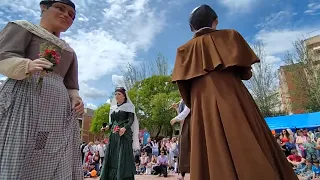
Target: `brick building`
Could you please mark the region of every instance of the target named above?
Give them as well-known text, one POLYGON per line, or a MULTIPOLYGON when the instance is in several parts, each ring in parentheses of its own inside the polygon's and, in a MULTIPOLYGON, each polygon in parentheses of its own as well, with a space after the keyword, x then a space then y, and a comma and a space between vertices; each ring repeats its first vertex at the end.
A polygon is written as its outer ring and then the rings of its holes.
POLYGON ((85 108, 85 111, 83 117, 78 119, 81 131, 81 135, 82 141, 87 142, 85 143, 92 142, 93 142, 98 139, 101 140, 103 137, 103 133, 95 135, 93 134, 89 131, 90 129, 91 124, 94 113, 94 110, 93 110, 89 108, 85 108))
POLYGON ((299 64, 291 64, 293 65, 281 66, 279 70, 280 78, 280 89, 281 103, 284 111, 288 114, 300 114, 305 112, 305 111, 304 107, 306 103, 307 97, 306 93, 300 88, 304 86, 300 84, 296 84, 298 83, 295 79, 298 75, 300 75, 299 79, 299 83, 304 83, 307 84, 307 81, 301 81, 302 78, 306 79, 306 77, 303 69, 299 67, 299 64))
MULTIPOLYGON (((310 76, 310 70, 307 70, 301 63, 295 63, 297 64, 292 64, 280 67, 279 71, 279 75, 281 102, 285 112, 289 114, 298 114, 306 112, 304 108, 308 100, 307 89, 318 77, 318 73, 313 73, 310 76)), ((314 72, 320 71, 320 35, 304 40, 303 46, 304 54, 304 59, 311 62, 309 68, 312 67, 314 72)))

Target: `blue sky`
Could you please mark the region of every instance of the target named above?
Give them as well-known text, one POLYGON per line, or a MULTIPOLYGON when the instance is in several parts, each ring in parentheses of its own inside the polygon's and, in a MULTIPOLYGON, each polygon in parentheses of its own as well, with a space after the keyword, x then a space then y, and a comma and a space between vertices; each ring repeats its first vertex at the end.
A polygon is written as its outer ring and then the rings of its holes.
MULTIPOLYGON (((155 58, 159 52, 168 58, 171 67, 173 67, 176 49, 192 37, 188 23, 190 12, 196 7, 202 4, 207 4, 217 11, 219 18, 218 29, 237 29, 250 44, 258 40, 264 43, 268 62, 276 68, 282 63, 281 59, 285 51, 292 49, 292 41, 301 38, 320 34, 320 0, 202 0, 79 0, 75 0, 77 7, 77 17, 72 27, 62 36, 77 52, 79 63, 80 92, 87 107, 95 108, 106 101, 114 88, 111 82, 111 74, 121 75, 128 62, 137 63, 155 58)), ((0 28, 2 29, 8 21, 23 19, 38 24, 40 17, 39 0, 0 0, 0 28)))

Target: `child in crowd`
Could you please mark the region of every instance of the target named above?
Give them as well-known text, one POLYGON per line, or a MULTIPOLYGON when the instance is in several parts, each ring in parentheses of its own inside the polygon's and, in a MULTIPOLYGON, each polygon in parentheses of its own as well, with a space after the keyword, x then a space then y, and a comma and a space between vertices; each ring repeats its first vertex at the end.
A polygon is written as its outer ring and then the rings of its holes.
POLYGON ((320 173, 319 160, 315 160, 313 163, 312 171, 313 173, 313 179, 316 180, 314 179, 319 180, 320 180, 320 173))
MULTIPOLYGON (((153 155, 151 160, 152 170, 157 164, 157 157, 153 155)), ((152 172, 152 174, 153 174, 153 173, 152 172)))
POLYGON ((95 163, 90 163, 92 164, 86 164, 84 167, 84 176, 85 178, 96 177, 97 175, 97 171, 95 169, 95 163))
POLYGON ((312 165, 313 167, 312 160, 310 159, 306 159, 305 164, 302 168, 298 169, 295 170, 297 171, 295 171, 297 175, 301 175, 299 176, 303 177, 308 180, 312 178, 313 175, 312 170, 312 165))
POLYGON ((135 164, 136 168, 136 174, 139 175, 141 174, 140 169, 140 164, 136 162, 135 164))
POLYGON ((144 153, 141 153, 140 162, 140 173, 144 174, 146 171, 146 166, 148 162, 148 158, 149 160, 148 155, 145 151, 144 153))
POLYGON ((148 161, 146 165, 146 175, 151 175, 152 171, 152 164, 150 159, 148 157, 148 161))
POLYGON ((293 149, 292 151, 291 149, 291 155, 288 156, 287 159, 292 166, 296 168, 300 168, 301 166, 305 161, 305 159, 300 156, 297 151, 298 150, 293 149))
POLYGON ((135 153, 135 159, 136 173, 138 176, 140 173, 140 155, 139 157, 140 153, 141 152, 137 151, 135 153))

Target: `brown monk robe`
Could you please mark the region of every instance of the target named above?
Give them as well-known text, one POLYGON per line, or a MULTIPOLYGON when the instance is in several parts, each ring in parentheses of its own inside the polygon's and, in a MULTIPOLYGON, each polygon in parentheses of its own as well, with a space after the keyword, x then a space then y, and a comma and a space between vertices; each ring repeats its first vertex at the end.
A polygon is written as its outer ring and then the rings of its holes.
POLYGON ((298 180, 292 168, 289 164, 267 125, 252 97, 244 85, 241 80, 246 80, 252 78, 251 65, 260 61, 258 58, 240 34, 234 30, 215 30, 218 21, 215 13, 208 5, 202 5, 193 11, 190 21, 190 26, 195 33, 194 38, 189 41, 177 49, 177 55, 174 69, 172 77, 173 81, 177 83, 182 97, 186 104, 191 109, 190 132, 191 130, 190 180, 298 180))

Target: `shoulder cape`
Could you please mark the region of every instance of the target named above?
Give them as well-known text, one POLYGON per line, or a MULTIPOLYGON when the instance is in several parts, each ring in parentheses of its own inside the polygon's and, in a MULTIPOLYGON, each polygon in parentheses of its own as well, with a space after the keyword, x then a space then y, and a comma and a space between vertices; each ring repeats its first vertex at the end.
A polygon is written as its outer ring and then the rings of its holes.
POLYGON ((52 43, 60 48, 69 52, 74 53, 74 50, 70 47, 68 43, 67 43, 63 40, 57 37, 40 26, 36 25, 24 20, 18 20, 16 21, 10 22, 18 25, 27 30, 33 34, 46 40, 52 43))
POLYGON ((120 106, 114 105, 113 104, 110 108, 110 114, 114 111, 119 111, 119 110, 132 113, 136 114, 135 113, 135 108, 133 104, 129 103, 125 103, 120 106))
POLYGON ((177 49, 177 54, 174 68, 172 76, 172 81, 174 82, 182 80, 187 80, 204 75, 213 70, 223 70, 229 68, 235 68, 241 79, 250 79, 252 75, 251 72, 251 65, 260 61, 253 51, 241 35, 236 30, 221 30, 205 29, 196 33, 193 39, 192 39, 177 49))

